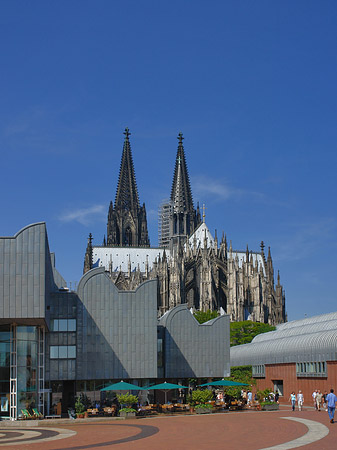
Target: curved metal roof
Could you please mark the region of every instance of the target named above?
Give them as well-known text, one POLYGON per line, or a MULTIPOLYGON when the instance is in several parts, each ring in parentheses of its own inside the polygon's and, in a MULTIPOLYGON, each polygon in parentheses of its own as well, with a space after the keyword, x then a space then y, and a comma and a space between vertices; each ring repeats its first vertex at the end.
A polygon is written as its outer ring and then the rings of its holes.
MULTIPOLYGON (((278 326, 276 330, 271 332, 261 334, 255 337, 252 342, 255 343, 265 341, 272 339, 280 339, 280 338, 320 332, 337 329, 337 314, 334 313, 329 315, 323 315, 326 317, 324 321, 307 319, 307 323, 305 320, 301 320, 288 323, 278 326), (288 327, 284 327, 283 325, 291 325, 288 327)), ((323 316, 316 316, 317 318, 321 318, 323 316)))
POLYGON ((277 330, 293 328, 297 328, 298 326, 305 325, 309 325, 314 323, 323 322, 336 319, 337 321, 337 312, 331 312, 333 313, 328 313, 307 318, 284 323, 277 326, 277 330))
POLYGON ((290 322, 277 327, 276 331, 266 333, 259 335, 249 344, 237 346, 231 348, 231 366, 284 363, 295 362, 316 361, 337 360, 337 313, 331 313, 302 320, 290 322))

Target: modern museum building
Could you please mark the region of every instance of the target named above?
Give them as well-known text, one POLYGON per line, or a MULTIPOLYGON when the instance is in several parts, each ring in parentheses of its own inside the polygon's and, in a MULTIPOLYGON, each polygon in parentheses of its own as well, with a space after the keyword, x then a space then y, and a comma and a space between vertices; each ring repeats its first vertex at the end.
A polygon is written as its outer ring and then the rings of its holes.
POLYGON ((49 414, 52 404, 60 400, 63 414, 74 404, 75 397, 82 392, 97 391, 114 381, 127 380, 142 387, 156 380, 184 380, 188 378, 221 377, 229 375, 229 316, 223 315, 202 325, 197 322, 185 304, 177 305, 158 318, 157 309, 158 280, 154 279, 144 282, 133 291, 119 290, 107 275, 104 267, 94 268, 85 273, 79 282, 76 292, 65 288, 66 283, 55 267, 54 254, 50 253, 45 222, 26 226, 13 237, 0 237, 0 394, 1 400, 0 417, 15 420, 20 417, 22 408, 35 407, 44 415, 49 414))

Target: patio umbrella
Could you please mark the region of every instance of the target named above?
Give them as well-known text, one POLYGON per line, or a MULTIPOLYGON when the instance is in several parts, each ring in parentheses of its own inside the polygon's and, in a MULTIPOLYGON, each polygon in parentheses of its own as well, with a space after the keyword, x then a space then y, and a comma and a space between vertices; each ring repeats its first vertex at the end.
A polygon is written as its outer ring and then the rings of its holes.
POLYGON ((178 389, 188 389, 188 387, 177 384, 171 383, 165 381, 164 383, 161 383, 157 385, 149 386, 142 389, 151 390, 160 390, 164 392, 165 396, 165 405, 167 401, 167 393, 169 390, 178 389))
POLYGON ((237 386, 249 386, 249 384, 241 382, 237 382, 229 380, 227 380, 221 379, 223 380, 219 380, 207 383, 200 385, 201 387, 208 386, 226 386, 230 387, 237 386))
POLYGON ((117 383, 113 384, 112 384, 100 390, 103 391, 124 391, 137 390, 141 390, 145 389, 141 387, 127 382, 124 382, 123 380, 117 383))

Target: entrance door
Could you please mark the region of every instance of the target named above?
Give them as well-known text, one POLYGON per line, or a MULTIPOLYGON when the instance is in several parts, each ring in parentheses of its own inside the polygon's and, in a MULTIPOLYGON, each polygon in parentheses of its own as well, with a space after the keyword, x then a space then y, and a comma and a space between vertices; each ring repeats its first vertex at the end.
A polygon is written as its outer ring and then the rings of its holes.
POLYGON ((75 402, 75 381, 63 381, 62 405, 62 413, 67 413, 68 409, 70 408, 74 408, 75 402))

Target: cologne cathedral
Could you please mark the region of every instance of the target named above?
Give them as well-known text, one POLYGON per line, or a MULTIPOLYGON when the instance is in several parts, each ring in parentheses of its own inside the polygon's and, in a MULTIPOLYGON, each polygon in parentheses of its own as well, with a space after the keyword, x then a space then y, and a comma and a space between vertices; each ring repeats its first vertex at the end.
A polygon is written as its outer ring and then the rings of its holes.
POLYGON ((201 214, 199 207, 194 207, 183 142, 183 135, 179 133, 178 144, 170 199, 160 206, 159 247, 151 247, 148 233, 145 203, 140 204, 130 144, 130 131, 126 128, 115 203, 111 201, 108 210, 107 233, 101 246, 93 245, 92 234, 89 235, 84 264, 84 273, 95 267, 105 267, 106 273, 120 290, 135 290, 144 281, 158 279, 158 316, 179 304, 186 303, 191 310, 215 310, 229 315, 232 321, 250 320, 267 323, 274 325, 286 321, 285 296, 278 272, 276 286, 274 282, 274 271, 270 248, 266 257, 264 243, 261 242, 260 251, 251 251, 247 245, 246 251, 235 250, 230 242, 229 246, 225 235, 218 239, 216 231, 213 237, 205 222, 205 214, 201 214))

